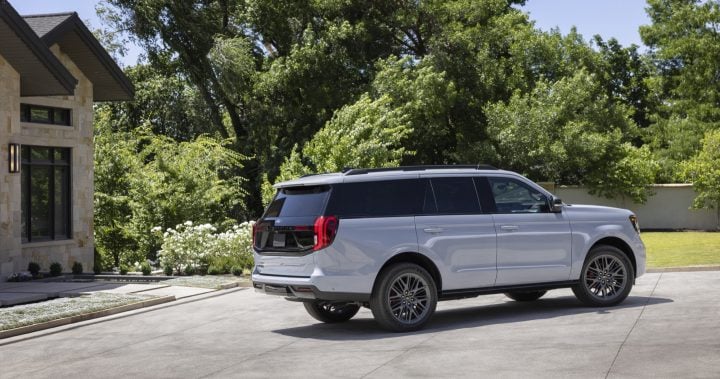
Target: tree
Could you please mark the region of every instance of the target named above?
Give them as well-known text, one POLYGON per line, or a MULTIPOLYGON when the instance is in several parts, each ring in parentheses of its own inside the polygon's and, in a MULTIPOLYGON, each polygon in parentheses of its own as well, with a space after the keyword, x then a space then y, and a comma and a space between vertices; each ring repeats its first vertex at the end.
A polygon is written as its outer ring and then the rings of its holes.
POLYGON ((693 203, 693 208, 704 208, 717 209, 720 216, 720 130, 714 130, 706 133, 702 143, 702 148, 694 158, 682 164, 682 174, 685 179, 693 183, 693 187, 698 194, 693 203))
MULTIPOLYGON (((294 150, 281 166, 277 182, 293 179, 305 174, 323 172, 336 172, 348 167, 390 167, 398 165, 405 154, 409 154, 399 143, 411 131, 403 114, 390 106, 391 100, 387 95, 374 100, 367 95, 363 95, 360 100, 339 110, 335 115, 303 148, 301 154, 294 150)), ((263 191, 265 203, 269 202, 274 192, 266 176, 263 191)))
POLYGON ((648 150, 634 148, 629 142, 637 133, 635 125, 629 117, 630 113, 624 106, 613 103, 595 77, 581 70, 573 76, 554 82, 540 81, 534 90, 528 94, 515 93, 508 103, 500 102, 489 105, 486 109, 489 133, 504 167, 524 174, 537 181, 551 181, 567 184, 583 184, 589 186, 593 192, 606 196, 626 195, 637 201, 644 201, 648 194, 646 186, 652 182, 656 169, 648 150))
POLYGON ((684 0, 648 0, 647 11, 653 24, 640 28, 641 38, 651 49, 650 56, 657 73, 648 81, 661 107, 654 116, 654 122, 648 140, 663 164, 661 180, 668 181, 676 178, 676 163, 691 158, 700 146, 701 139, 705 132, 720 128, 720 33, 720 4, 716 1, 684 0))
POLYGON ((101 254, 111 257, 115 265, 152 258, 159 247, 159 240, 149 231, 155 227, 168 228, 189 220, 204 223, 211 223, 224 227, 234 224, 244 210, 244 193, 242 189, 242 178, 228 174, 236 171, 245 159, 216 139, 201 136, 191 141, 178 142, 168 137, 155 135, 147 127, 125 132, 112 132, 109 127, 112 112, 102 109, 96 114, 95 159, 95 237, 101 254))

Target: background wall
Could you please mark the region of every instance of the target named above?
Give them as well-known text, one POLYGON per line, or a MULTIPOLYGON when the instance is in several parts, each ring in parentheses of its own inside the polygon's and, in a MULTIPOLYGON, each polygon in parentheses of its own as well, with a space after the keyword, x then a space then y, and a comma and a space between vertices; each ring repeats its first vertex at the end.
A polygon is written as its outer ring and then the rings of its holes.
POLYGON ((631 200, 622 198, 609 199, 588 194, 586 188, 575 186, 565 186, 555 187, 552 192, 566 203, 602 205, 630 209, 637 215, 642 229, 685 229, 716 230, 720 229, 720 213, 717 209, 709 210, 704 209, 700 210, 690 209, 692 202, 696 195, 691 184, 665 184, 652 186, 655 196, 651 196, 645 204, 635 204, 631 200))

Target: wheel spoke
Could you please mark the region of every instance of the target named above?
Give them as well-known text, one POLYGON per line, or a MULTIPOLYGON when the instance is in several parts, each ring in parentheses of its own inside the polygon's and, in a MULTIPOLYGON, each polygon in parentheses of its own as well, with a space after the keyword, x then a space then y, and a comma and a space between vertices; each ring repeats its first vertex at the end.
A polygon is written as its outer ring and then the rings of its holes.
POLYGON ((413 273, 405 273, 396 278, 394 282, 391 284, 387 294, 387 300, 390 311, 394 318, 399 321, 404 323, 411 324, 424 317, 429 310, 428 305, 430 297, 427 284, 423 278, 413 273))
POLYGON ((619 295, 626 284, 627 279, 626 266, 621 260, 614 256, 610 255, 601 255, 596 257, 587 265, 584 280, 585 286, 588 292, 597 298, 606 299, 611 299, 619 295))

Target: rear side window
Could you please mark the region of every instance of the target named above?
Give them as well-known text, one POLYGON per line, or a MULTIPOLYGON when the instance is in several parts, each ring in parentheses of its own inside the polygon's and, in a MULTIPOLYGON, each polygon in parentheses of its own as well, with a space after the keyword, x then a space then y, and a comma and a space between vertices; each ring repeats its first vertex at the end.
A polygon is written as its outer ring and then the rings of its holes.
POLYGON ((442 178, 435 178, 431 179, 437 205, 437 213, 442 214, 476 214, 481 213, 481 209, 473 180, 468 177, 444 177, 442 178))
POLYGON ((304 186, 302 187, 293 187, 283 188, 279 190, 276 196, 268 207, 263 218, 272 217, 298 217, 317 216, 322 215, 330 190, 330 186, 304 186))
POLYGON ((345 183, 334 185, 331 198, 329 202, 327 214, 350 218, 357 217, 376 217, 409 216, 420 213, 424 206, 427 184, 427 180, 407 179, 400 180, 369 182, 345 183))

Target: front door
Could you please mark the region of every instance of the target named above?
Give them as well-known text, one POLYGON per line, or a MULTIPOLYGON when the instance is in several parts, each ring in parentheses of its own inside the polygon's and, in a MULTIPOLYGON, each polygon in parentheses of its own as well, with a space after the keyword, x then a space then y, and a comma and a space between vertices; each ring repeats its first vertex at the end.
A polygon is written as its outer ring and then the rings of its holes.
POLYGON ((569 221, 564 213, 551 213, 549 207, 549 200, 545 194, 527 183, 511 177, 490 177, 477 181, 481 190, 490 191, 480 195, 490 197, 495 208, 493 212, 494 223, 497 234, 497 286, 507 285, 564 281, 569 279, 571 264, 571 233, 569 221))

